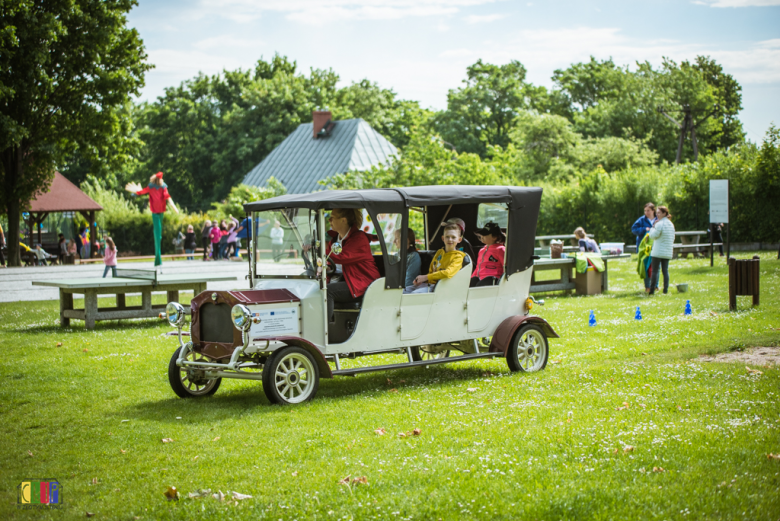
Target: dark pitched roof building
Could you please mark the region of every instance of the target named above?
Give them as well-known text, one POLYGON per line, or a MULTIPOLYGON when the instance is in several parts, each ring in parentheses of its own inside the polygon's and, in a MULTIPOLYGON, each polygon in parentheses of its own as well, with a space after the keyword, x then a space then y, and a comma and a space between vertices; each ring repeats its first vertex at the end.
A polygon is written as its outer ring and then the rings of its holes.
POLYGON ((331 113, 326 111, 313 112, 313 123, 302 124, 265 158, 244 177, 243 184, 263 187, 270 177, 274 177, 282 183, 290 194, 308 193, 324 189, 318 182, 336 174, 351 171, 364 171, 375 165, 388 163, 391 158, 397 154, 395 146, 377 132, 364 119, 355 119, 331 122, 331 113))

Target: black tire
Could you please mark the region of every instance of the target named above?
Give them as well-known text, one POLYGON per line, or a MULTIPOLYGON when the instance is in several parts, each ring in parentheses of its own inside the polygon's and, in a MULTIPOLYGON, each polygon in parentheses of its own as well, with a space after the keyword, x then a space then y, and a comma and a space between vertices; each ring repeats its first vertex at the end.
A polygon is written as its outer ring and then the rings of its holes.
MULTIPOLYGON (((176 395, 182 398, 190 398, 210 396, 217 391, 221 384, 221 378, 207 379, 203 378, 199 379, 190 379, 190 374, 187 370, 176 365, 181 349, 181 347, 174 352, 174 353, 169 363, 168 374, 170 385, 176 395)), ((205 361, 208 359, 190 351, 191 356, 194 360, 201 361, 205 361)))
POLYGON ((449 350, 439 353, 429 353, 424 350, 419 346, 412 346, 411 348, 412 360, 416 362, 426 360, 424 361, 442 358, 446 358, 450 356, 450 352, 449 350))
POLYGON ((319 369, 314 357, 306 350, 298 347, 288 346, 275 351, 271 354, 264 366, 262 375, 263 389, 269 401, 274 404, 287 405, 302 403, 312 400, 317 393, 319 382, 319 369))
POLYGON ((520 327, 513 336, 512 341, 506 352, 506 359, 510 370, 514 372, 518 371, 525 372, 534 372, 543 370, 548 362, 549 352, 549 345, 546 335, 540 327, 535 325, 528 324, 520 327))

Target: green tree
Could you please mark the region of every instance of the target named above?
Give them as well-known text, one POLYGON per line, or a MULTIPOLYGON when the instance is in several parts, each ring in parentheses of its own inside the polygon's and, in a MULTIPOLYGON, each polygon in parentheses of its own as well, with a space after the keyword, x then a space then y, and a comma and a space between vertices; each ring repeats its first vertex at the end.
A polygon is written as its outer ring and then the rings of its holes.
MULTIPOLYGON (((714 120, 720 122, 720 129, 713 132, 711 150, 726 148, 744 142, 745 135, 743 130, 741 121, 737 118, 739 112, 742 108, 742 89, 738 82, 730 75, 725 73, 722 66, 709 57, 697 56, 693 68, 701 72, 704 80, 713 88, 713 93, 718 106, 714 116, 714 120)), ((687 61, 681 62, 681 67, 690 66, 687 61)))
POLYGON ((509 135, 521 110, 532 107, 532 102, 541 96, 539 89, 531 86, 525 82, 526 69, 519 61, 513 61, 501 66, 485 63, 481 59, 467 68, 467 79, 463 81, 464 87, 449 91, 447 109, 436 116, 435 129, 444 141, 450 143, 460 152, 468 152, 486 156, 489 145, 505 147, 511 142, 509 135))
POLYGON ((115 135, 122 128, 123 112, 131 94, 137 94, 148 68, 142 42, 136 30, 126 27, 126 15, 137 2, 130 0, 55 0, 44 2, 18 0, 0 4, 0 162, 2 166, 0 173, 0 212, 7 213, 9 225, 8 235, 9 261, 13 266, 18 263, 19 223, 22 209, 35 193, 46 187, 53 177, 55 165, 77 150, 87 160, 111 156, 111 146, 116 143, 115 135))

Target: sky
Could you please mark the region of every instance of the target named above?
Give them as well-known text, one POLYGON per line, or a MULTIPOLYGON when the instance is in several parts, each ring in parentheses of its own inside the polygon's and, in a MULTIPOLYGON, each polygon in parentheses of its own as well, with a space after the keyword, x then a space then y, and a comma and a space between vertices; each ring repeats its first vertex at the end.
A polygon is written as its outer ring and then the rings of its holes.
POLYGON ((209 75, 238 68, 251 69, 259 58, 270 59, 277 53, 297 62, 300 71, 308 73, 309 68, 332 69, 341 77, 340 87, 366 78, 396 92, 401 99, 412 99, 432 109, 446 109, 447 91, 462 86, 467 66, 479 60, 499 65, 518 59, 528 70, 527 81, 550 88, 552 72, 593 57, 600 60, 611 58, 618 64, 633 66, 639 60, 659 65, 664 57, 693 61, 697 55, 712 56, 743 88, 743 109, 739 116, 749 139, 760 144, 770 124, 780 125, 780 0, 704 0, 536 1, 490 0, 140 0, 128 17, 129 24, 139 31, 154 69, 148 72, 141 99, 151 101, 163 94, 166 87, 175 86, 201 72, 209 75))

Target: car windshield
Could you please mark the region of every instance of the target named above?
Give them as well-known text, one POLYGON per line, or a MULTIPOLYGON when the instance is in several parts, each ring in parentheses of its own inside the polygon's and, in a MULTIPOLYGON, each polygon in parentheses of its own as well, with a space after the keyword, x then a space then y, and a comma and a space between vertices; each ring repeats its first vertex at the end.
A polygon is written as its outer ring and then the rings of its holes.
POLYGON ((312 252, 316 241, 316 211, 298 208, 290 208, 281 210, 258 212, 254 213, 256 230, 256 275, 261 277, 276 276, 302 276, 306 270, 312 268, 311 259, 315 258, 312 252))

